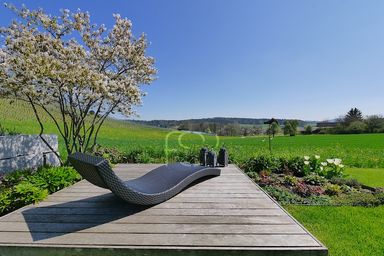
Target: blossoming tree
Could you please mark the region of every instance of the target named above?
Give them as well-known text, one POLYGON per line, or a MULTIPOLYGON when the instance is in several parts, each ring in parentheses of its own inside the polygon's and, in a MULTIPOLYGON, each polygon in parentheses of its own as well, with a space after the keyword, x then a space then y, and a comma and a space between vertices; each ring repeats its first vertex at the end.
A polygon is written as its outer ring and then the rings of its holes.
POLYGON ((95 146, 100 129, 108 115, 115 112, 128 116, 134 113, 133 107, 140 104, 144 93, 141 89, 141 85, 151 83, 155 78, 154 58, 146 56, 147 41, 144 34, 135 39, 131 30, 132 24, 127 18, 121 18, 119 14, 114 15, 115 23, 111 30, 107 30, 104 25, 95 25, 90 23, 90 16, 87 12, 62 10, 60 15, 56 16, 48 15, 42 10, 30 10, 25 7, 19 9, 13 6, 7 6, 16 13, 19 19, 14 21, 7 27, 0 28, 0 33, 3 39, 0 50, 0 97, 21 100, 29 103, 41 128, 41 135, 45 129, 41 117, 44 113, 50 117, 56 126, 59 133, 63 138, 68 155, 75 151, 83 152, 95 146))

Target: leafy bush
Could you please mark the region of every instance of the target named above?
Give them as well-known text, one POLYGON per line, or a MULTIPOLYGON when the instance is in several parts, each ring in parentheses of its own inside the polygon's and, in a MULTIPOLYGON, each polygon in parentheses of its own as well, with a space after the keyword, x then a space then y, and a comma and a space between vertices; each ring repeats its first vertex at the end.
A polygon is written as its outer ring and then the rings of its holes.
POLYGON ((125 160, 123 155, 118 149, 110 147, 104 147, 100 145, 97 145, 91 153, 95 155, 96 156, 102 157, 110 162, 110 163, 115 164, 123 162, 125 160))
POLYGON ((303 197, 317 196, 318 195, 324 194, 325 190, 322 187, 318 186, 312 186, 307 184, 303 182, 298 182, 294 188, 293 191, 299 195, 303 197))
POLYGON ((283 190, 282 188, 270 186, 266 186, 262 188, 271 196, 280 203, 284 205, 285 204, 299 204, 303 203, 303 199, 297 195, 286 190, 283 190))
POLYGON ((345 205, 358 206, 371 207, 378 206, 384 204, 384 195, 383 193, 379 194, 367 193, 350 193, 352 194, 347 194, 341 195, 334 199, 334 200, 333 204, 338 205, 345 205))
POLYGON ((331 199, 329 196, 325 195, 320 195, 318 196, 311 196, 307 198, 304 199, 304 204, 313 205, 330 205, 332 200, 331 199))
POLYGON ((303 166, 305 166, 304 161, 304 159, 300 157, 295 157, 291 159, 289 159, 288 164, 288 169, 292 171, 294 175, 298 177, 302 177, 308 174, 310 172, 303 166))
POLYGON ((316 185, 320 186, 324 185, 327 181, 327 179, 315 173, 312 173, 308 175, 302 180, 306 181, 304 182, 310 185, 316 185))
POLYGON ((30 170, 18 170, 20 171, 15 171, 5 175, 1 177, 0 182, 1 186, 4 187, 11 187, 17 184, 26 179, 26 177, 32 174, 32 171, 30 170))
POLYGON ((280 165, 279 164, 279 160, 276 158, 272 156, 268 156, 260 155, 262 156, 253 157, 249 159, 245 162, 243 166, 246 172, 256 172, 258 173, 262 171, 276 171, 280 165))
POLYGON ((337 177, 333 177, 330 181, 332 184, 336 184, 341 186, 344 185, 358 189, 361 188, 362 184, 355 179, 346 179, 337 177))
POLYGON ((259 185, 263 186, 272 185, 270 184, 275 184, 279 181, 277 180, 276 179, 271 177, 269 172, 267 171, 261 171, 259 174, 259 185))
POLYGON ((320 163, 320 165, 321 165, 317 171, 317 172, 319 175, 327 178, 330 179, 334 177, 344 177, 344 172, 343 174, 344 166, 345 165, 341 164, 342 160, 337 158, 334 159, 328 159, 325 161, 320 163))
POLYGON ((340 186, 336 184, 327 184, 325 188, 325 193, 328 195, 332 196, 340 194, 342 191, 340 186))
POLYGON ((18 171, 9 173, 2 177, 0 185, 0 215, 2 215, 28 204, 36 203, 46 198, 49 193, 52 193, 72 184, 81 179, 81 176, 73 169, 69 167, 53 167, 51 168, 46 167, 38 169, 37 171, 18 171))
POLYGON ((259 177, 258 173, 254 172, 250 172, 246 173, 250 178, 256 182, 259 181, 259 177))
POLYGON ((5 212, 9 212, 11 209, 12 200, 10 195, 11 193, 11 189, 5 189, 0 192, 0 215, 1 217, 1 213, 5 212))
POLYGON ((40 188, 47 189, 49 193, 53 193, 66 187, 81 179, 81 177, 74 169, 67 167, 53 167, 51 168, 43 168, 38 171, 33 175, 30 176, 26 179, 30 182, 35 186, 40 188))
POLYGON ((22 182, 15 186, 14 189, 14 193, 12 194, 11 195, 13 199, 16 206, 22 206, 33 203, 36 203, 43 200, 44 199, 48 196, 48 190, 46 189, 40 189, 42 188, 36 186, 30 182, 28 181, 22 181, 22 182))
POLYGON ((384 203, 384 192, 383 192, 376 194, 376 196, 379 200, 381 205, 383 205, 384 203))
POLYGON ((284 182, 285 184, 290 186, 294 186, 298 183, 298 179, 297 178, 293 176, 288 175, 284 177, 284 182))

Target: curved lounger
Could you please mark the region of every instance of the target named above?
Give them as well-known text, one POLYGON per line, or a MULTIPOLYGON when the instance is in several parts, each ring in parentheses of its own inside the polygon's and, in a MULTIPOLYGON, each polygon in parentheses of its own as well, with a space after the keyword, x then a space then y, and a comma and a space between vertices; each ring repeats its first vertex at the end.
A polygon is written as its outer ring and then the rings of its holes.
POLYGON ((76 170, 81 174, 84 179, 97 186, 111 190, 115 195, 128 202, 143 205, 151 205, 160 203, 169 199, 177 194, 197 179, 207 176, 220 176, 220 169, 211 167, 202 166, 180 163, 170 164, 161 166, 138 178, 127 181, 122 181, 114 172, 110 167, 108 161, 100 157, 91 156, 83 153, 76 153, 69 156, 69 160, 76 170))

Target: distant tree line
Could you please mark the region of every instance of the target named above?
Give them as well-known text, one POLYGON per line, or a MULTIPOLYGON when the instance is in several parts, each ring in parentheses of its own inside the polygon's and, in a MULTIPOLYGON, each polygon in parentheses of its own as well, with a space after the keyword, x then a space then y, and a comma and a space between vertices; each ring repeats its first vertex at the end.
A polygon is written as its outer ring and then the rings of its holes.
POLYGON ((241 125, 238 123, 231 123, 227 124, 212 122, 194 122, 186 121, 181 123, 178 127, 179 130, 197 131, 212 134, 216 134, 222 136, 251 136, 258 135, 263 133, 262 127, 254 125, 253 126, 249 125, 241 125))
MULTIPOLYGON (((179 130, 183 130, 203 132, 205 133, 216 134, 220 136, 252 136, 264 134, 274 137, 282 131, 285 135, 294 136, 298 133, 298 129, 300 122, 299 120, 285 120, 282 128, 277 121, 275 122, 271 123, 268 127, 263 129, 262 125, 244 125, 237 123, 233 123, 225 124, 213 122, 199 122, 201 123, 186 121, 182 122, 178 127, 179 130)), ((308 124, 306 127, 312 129, 308 124)))
MULTIPOLYGON (((213 118, 190 119, 180 120, 147 120, 149 121, 143 120, 130 120, 130 122, 133 122, 151 126, 166 128, 177 128, 187 123, 194 124, 193 127, 198 127, 202 123, 206 123, 211 124, 215 123, 221 126, 230 125, 234 125, 238 124, 242 127, 248 128, 243 131, 247 133, 247 132, 254 127, 262 127, 265 121, 270 120, 265 118, 244 118, 222 117, 215 117, 213 118)), ((313 123, 313 121, 308 121, 298 120, 299 126, 303 127, 309 123, 313 123)), ((283 119, 275 119, 280 124, 282 124, 287 120, 283 119)))
POLYGON ((288 136, 294 136, 298 134, 332 133, 339 134, 362 133, 384 133, 384 117, 380 115, 373 115, 364 117, 361 111, 356 108, 351 108, 345 115, 337 119, 336 122, 332 121, 326 123, 332 124, 332 127, 317 127, 313 125, 313 121, 292 120, 284 119, 277 119, 267 127, 264 123, 270 119, 233 118, 227 118, 223 117, 180 120, 157 120, 147 121, 131 120, 134 122, 154 126, 175 129, 202 132, 212 134, 216 134, 220 136, 252 136, 264 134, 274 136, 282 133, 288 136))
POLYGON ((384 117, 380 115, 372 115, 364 117, 362 111, 356 108, 351 108, 345 116, 341 117, 337 120, 338 122, 337 126, 329 129, 329 133, 346 134, 372 133, 384 133, 384 117))

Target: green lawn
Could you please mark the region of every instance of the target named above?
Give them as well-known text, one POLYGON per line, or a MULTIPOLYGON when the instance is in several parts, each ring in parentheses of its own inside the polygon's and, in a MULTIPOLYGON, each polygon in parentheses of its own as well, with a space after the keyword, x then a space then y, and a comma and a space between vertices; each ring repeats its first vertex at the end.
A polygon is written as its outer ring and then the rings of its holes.
POLYGON ((384 169, 366 168, 347 168, 345 172, 349 177, 357 179, 357 180, 366 185, 374 187, 384 187, 384 169))
POLYGON ((312 233, 323 243, 328 247, 331 256, 376 255, 384 255, 384 234, 383 230, 384 224, 384 206, 372 208, 356 207, 308 206, 296 206, 290 205, 285 208, 312 233))

